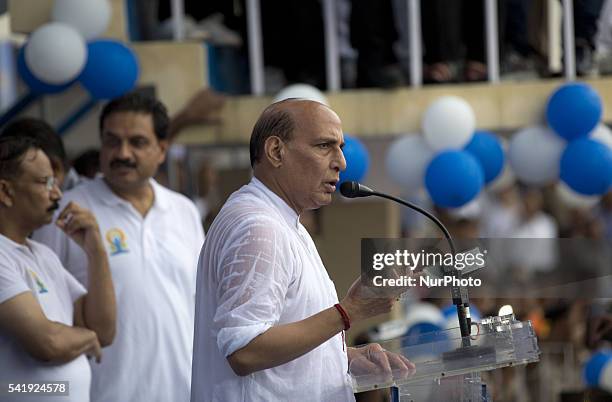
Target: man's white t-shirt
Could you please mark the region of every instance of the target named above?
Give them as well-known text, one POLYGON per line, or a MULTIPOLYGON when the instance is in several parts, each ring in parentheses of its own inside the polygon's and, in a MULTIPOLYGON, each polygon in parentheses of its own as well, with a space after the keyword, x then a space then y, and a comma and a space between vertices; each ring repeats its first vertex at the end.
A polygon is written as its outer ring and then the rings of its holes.
MULTIPOLYGON (((189 199, 162 186, 151 180, 155 196, 154 204, 144 218, 130 203, 114 194, 101 177, 81 184, 65 194, 60 209, 71 200, 90 210, 96 216, 107 251, 117 300, 117 330, 113 344, 103 349, 101 364, 92 365, 93 374, 91 396, 92 402, 185 401, 189 399, 193 334, 195 281, 198 254, 205 238, 197 210, 189 199)), ((78 246, 52 224, 35 233, 35 237, 52 248, 66 267, 82 284, 87 284, 87 258, 78 246)))
MULTIPOLYGON (((87 293, 85 288, 74 279, 62 266, 56 255, 47 246, 28 239, 24 245, 19 244, 0 234, 0 304, 5 302, 25 292, 31 292, 40 304, 44 314, 51 321, 58 322, 69 326, 73 326, 74 302, 87 293)), ((29 355, 16 339, 0 331, 0 383, 3 389, 0 398, 3 402, 33 400, 41 397, 32 398, 32 394, 10 394, 6 393, 9 382, 14 384, 69 381, 69 396, 54 396, 52 401, 63 402, 89 402, 89 393, 91 373, 87 358, 83 355, 65 364, 55 364, 42 362, 29 355)))
POLYGON ((338 300, 334 285, 328 275, 309 234, 299 222, 299 216, 280 198, 256 178, 233 194, 224 206, 212 225, 200 256, 197 281, 196 314, 191 402, 216 401, 354 401, 344 343, 340 333, 308 353, 288 363, 241 377, 232 372, 226 357, 245 346, 254 338, 274 326, 302 320, 334 305, 338 300))

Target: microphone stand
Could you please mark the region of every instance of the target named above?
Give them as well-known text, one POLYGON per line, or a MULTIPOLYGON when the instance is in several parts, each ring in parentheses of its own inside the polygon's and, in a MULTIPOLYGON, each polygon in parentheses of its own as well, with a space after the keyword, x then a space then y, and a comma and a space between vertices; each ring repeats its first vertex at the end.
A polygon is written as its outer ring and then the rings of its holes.
MULTIPOLYGON (((451 286, 451 294, 454 306, 456 306, 463 347, 470 346, 470 333, 471 321, 469 309, 469 298, 467 288, 459 286, 451 286)), ((429 212, 422 208, 393 196, 372 190, 371 195, 387 199, 398 203, 423 214, 433 221, 443 233, 449 245, 454 260, 456 253, 456 248, 453 239, 445 226, 441 223, 439 219, 429 212)), ((461 272, 445 265, 443 268, 445 274, 450 275, 457 275, 460 280, 461 272)))
MULTIPOLYGON (((424 215, 434 222, 441 230, 449 244, 454 262, 456 255, 456 248, 453 239, 445 226, 441 223, 439 219, 429 212, 422 208, 396 197, 373 190, 355 181, 348 181, 341 184, 340 190, 341 194, 347 198, 364 197, 373 195, 393 201, 412 209, 424 215)), ((454 306, 456 306, 463 347, 469 347, 471 343, 469 337, 470 335, 471 321, 469 309, 469 300, 467 288, 460 286, 451 286, 451 294, 454 306)), ((447 275, 456 275, 460 280, 461 272, 454 267, 449 267, 443 264, 443 272, 447 275)))

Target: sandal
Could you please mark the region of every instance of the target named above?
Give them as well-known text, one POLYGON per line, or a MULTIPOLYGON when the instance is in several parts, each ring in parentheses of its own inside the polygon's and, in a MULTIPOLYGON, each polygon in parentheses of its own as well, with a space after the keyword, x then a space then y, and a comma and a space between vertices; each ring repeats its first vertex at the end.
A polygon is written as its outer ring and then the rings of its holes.
POLYGON ((467 61, 465 67, 464 73, 465 81, 470 82, 479 82, 486 81, 488 77, 487 65, 483 63, 476 61, 467 61))
POLYGON ((444 62, 438 62, 425 66, 423 77, 425 83, 433 84, 440 84, 449 83, 453 81, 453 73, 449 64, 444 62))

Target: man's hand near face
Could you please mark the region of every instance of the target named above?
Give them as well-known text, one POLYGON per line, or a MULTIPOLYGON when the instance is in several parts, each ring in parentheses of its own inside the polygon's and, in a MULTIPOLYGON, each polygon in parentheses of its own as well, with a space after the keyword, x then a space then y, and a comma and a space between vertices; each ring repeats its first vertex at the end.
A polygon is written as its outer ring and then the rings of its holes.
POLYGON ((75 202, 70 202, 60 213, 56 221, 56 225, 61 229, 84 250, 88 257, 99 257, 100 253, 104 253, 104 247, 96 218, 90 211, 79 206, 75 202))
POLYGON ((97 333, 101 346, 107 346, 111 344, 115 334, 116 326, 116 300, 108 260, 96 218, 90 211, 79 206, 75 202, 71 202, 60 212, 55 224, 83 249, 87 256, 89 265, 88 272, 89 283, 88 288, 88 294, 75 302, 75 325, 91 329, 97 333))

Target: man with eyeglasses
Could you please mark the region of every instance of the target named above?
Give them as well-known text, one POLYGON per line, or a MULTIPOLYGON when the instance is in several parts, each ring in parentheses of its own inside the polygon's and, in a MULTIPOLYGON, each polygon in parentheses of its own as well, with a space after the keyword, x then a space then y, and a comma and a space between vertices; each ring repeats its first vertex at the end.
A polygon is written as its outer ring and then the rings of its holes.
POLYGON ((21 137, 0 138, 0 385, 0 401, 30 401, 31 395, 23 392, 33 390, 44 382, 50 383, 56 392, 64 389, 63 396, 54 397, 55 401, 89 401, 91 374, 86 355, 101 359, 101 347, 109 345, 113 340, 115 332, 115 297, 108 262, 96 220, 90 212, 73 203, 68 204, 58 217, 56 224, 87 256, 87 267, 90 279, 87 290, 65 269, 56 255, 46 246, 28 238, 31 232, 51 222, 62 195, 55 178, 49 159, 33 139, 21 137), (62 389, 60 382, 67 382, 62 389))
POLYGON ((0 134, 0 138, 11 136, 32 138, 39 146, 49 159, 56 179, 61 190, 66 191, 74 187, 83 180, 78 174, 74 168, 70 167, 69 161, 65 151, 62 139, 54 129, 45 121, 41 119, 30 117, 22 117, 12 121, 4 127, 0 134))
MULTIPOLYGON (((91 210, 98 220, 106 247, 117 296, 118 313, 117 336, 113 344, 104 350, 104 361, 99 365, 93 365, 91 402, 148 402, 185 401, 189 400, 194 317, 195 282, 198 255, 204 240, 200 217, 194 204, 184 196, 164 187, 152 179, 165 157, 169 142, 169 119, 164 105, 156 99, 137 93, 131 93, 111 101, 103 108, 100 118, 100 166, 103 176, 83 183, 65 194, 63 202, 74 201, 91 210)), ((85 256, 62 232, 50 226, 38 232, 38 238, 53 249, 70 272, 82 283, 88 283, 85 256)))

